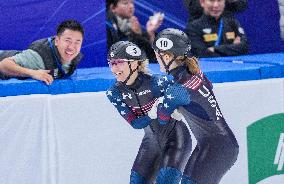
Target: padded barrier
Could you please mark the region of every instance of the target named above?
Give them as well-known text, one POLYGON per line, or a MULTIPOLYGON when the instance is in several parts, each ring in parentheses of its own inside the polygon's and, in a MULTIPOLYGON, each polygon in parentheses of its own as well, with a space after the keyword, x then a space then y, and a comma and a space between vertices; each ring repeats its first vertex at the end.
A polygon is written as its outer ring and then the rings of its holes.
MULTIPOLYGON (((278 53, 276 54, 255 55, 249 56, 230 57, 218 58, 201 58, 200 65, 203 71, 213 83, 232 82, 239 81, 256 80, 272 78, 284 78, 284 53, 278 53), (237 63, 231 61, 242 61, 237 63)), ((108 67, 96 67, 92 68, 78 69, 73 76, 69 79, 55 80, 52 85, 48 86, 42 82, 33 80, 32 79, 22 80, 12 79, 0 81, 0 96, 11 96, 35 94, 62 94, 69 93, 92 92, 105 91, 112 85, 115 80, 108 67)), ((150 64, 151 73, 160 73, 158 64, 150 64)))

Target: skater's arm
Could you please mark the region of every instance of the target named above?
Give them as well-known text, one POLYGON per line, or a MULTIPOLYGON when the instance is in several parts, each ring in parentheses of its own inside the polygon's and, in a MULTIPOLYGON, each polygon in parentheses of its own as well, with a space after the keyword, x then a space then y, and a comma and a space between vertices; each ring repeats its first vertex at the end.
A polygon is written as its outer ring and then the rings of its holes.
POLYGON ((118 90, 113 89, 109 89, 106 94, 111 103, 112 103, 119 113, 132 127, 136 129, 140 129, 145 127, 151 122, 151 118, 147 115, 143 116, 139 116, 139 117, 134 114, 129 106, 122 101, 122 97, 118 90))
POLYGON ((173 85, 168 87, 165 91, 164 98, 163 102, 158 105, 157 115, 158 117, 158 122, 159 120, 160 124, 164 124, 168 123, 171 117, 171 115, 174 111, 176 109, 180 106, 187 105, 190 103, 190 95, 187 89, 181 85, 179 84, 175 84, 173 85))

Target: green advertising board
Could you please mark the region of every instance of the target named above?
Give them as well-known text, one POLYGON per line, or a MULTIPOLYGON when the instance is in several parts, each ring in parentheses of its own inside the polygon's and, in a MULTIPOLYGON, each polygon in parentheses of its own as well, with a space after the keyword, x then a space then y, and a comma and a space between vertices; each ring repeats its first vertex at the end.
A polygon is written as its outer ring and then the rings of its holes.
MULTIPOLYGON (((247 135, 248 157, 248 166, 249 180, 249 184, 255 184, 268 178, 280 176, 284 178, 284 166, 283 168, 284 162, 284 113, 269 116, 259 120, 253 123, 247 127, 247 135)), ((284 180, 282 180, 272 184, 283 184, 284 180)))

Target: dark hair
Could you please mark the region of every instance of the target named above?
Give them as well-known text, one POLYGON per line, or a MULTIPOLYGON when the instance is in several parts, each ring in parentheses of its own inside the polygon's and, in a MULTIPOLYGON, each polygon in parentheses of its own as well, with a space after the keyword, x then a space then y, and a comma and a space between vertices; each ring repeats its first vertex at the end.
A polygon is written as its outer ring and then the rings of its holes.
POLYGON ((106 3, 106 8, 109 9, 111 4, 113 4, 114 7, 118 5, 117 4, 119 0, 107 0, 106 3))
POLYGON ((67 29, 69 29, 73 31, 77 31, 81 32, 83 37, 84 37, 84 31, 83 27, 78 21, 74 20, 66 20, 62 22, 61 22, 57 28, 57 36, 59 36, 67 29))

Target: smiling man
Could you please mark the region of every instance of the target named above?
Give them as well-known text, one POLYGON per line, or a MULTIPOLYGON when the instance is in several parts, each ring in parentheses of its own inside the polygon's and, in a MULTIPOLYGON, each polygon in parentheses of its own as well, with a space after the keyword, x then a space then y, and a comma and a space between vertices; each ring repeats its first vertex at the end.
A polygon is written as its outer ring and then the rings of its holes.
POLYGON ((225 4, 225 0, 200 0, 200 3, 203 9, 203 14, 200 18, 195 20, 188 25, 186 31, 192 43, 192 52, 194 56, 201 57, 212 57, 231 56, 238 55, 247 54, 248 50, 247 39, 245 35, 244 29, 240 26, 239 22, 234 18, 225 14, 224 13, 225 4))
POLYGON ((61 23, 57 28, 57 34, 55 37, 51 37, 35 41, 30 45, 28 49, 23 51, 19 52, 12 51, 10 55, 5 51, 0 53, 0 59, 2 54, 8 56, 0 62, 0 79, 6 79, 12 77, 28 77, 45 82, 48 85, 52 83, 54 79, 60 78, 64 78, 72 75, 81 59, 82 55, 80 52, 83 40, 84 34, 84 30, 82 26, 78 21, 74 20, 66 20, 61 23))

